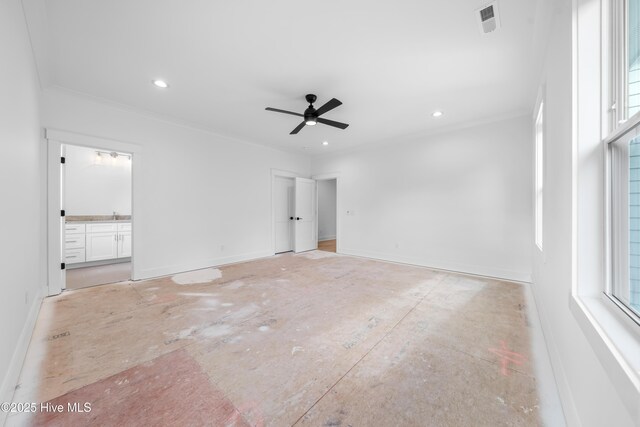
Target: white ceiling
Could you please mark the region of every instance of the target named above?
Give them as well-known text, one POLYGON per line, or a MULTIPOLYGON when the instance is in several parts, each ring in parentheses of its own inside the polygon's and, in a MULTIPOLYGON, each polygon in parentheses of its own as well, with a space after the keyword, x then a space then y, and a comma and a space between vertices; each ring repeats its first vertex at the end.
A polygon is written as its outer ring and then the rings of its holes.
POLYGON ((55 85, 169 117, 236 138, 295 151, 307 147, 310 155, 431 131, 531 109, 539 65, 533 41, 537 0, 499 0, 502 27, 495 33, 481 35, 474 11, 489 2, 485 0, 419 0, 389 1, 353 0, 348 1, 250 0, 217 1, 205 0, 50 0, 40 6, 40 15, 25 7, 43 86, 55 85), (265 111, 266 106, 302 112, 307 106, 303 96, 309 92, 318 95, 317 108, 334 96, 345 103, 322 117, 351 124, 346 131, 322 125, 306 127, 295 137, 288 134, 301 121, 297 117, 265 111), (172 86, 167 90, 156 89, 150 82, 153 78, 163 78, 172 86), (440 108, 446 115, 436 120, 430 114, 440 108), (329 147, 321 147, 322 140, 330 141, 329 147))

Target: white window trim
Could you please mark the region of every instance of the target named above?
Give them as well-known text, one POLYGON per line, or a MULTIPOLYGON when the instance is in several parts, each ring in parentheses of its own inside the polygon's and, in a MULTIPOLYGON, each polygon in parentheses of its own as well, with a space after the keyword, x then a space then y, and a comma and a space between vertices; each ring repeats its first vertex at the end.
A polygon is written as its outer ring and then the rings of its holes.
POLYGON ((610 35, 603 32, 608 26, 606 19, 610 18, 609 1, 603 1, 601 9, 586 1, 575 0, 573 4, 572 33, 572 82, 573 88, 572 171, 572 293, 569 305, 572 313, 634 422, 640 425, 640 328, 608 297, 609 255, 610 195, 608 189, 608 143, 616 136, 622 136, 622 129, 629 129, 640 121, 638 115, 623 123, 612 122, 612 117, 620 113, 610 109, 609 100, 613 99, 611 80, 617 72, 609 70, 608 47, 612 46, 610 35), (612 128, 616 128, 613 134, 607 138, 605 132, 612 128), (593 87, 603 89, 598 93, 594 93, 593 87))

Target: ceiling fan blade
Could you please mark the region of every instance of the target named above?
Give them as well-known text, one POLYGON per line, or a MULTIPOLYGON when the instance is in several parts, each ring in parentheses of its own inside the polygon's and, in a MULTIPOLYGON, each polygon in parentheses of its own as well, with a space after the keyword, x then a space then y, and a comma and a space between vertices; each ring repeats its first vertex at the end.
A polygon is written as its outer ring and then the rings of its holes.
POLYGON ((304 117, 304 115, 302 114, 297 113, 289 111, 268 107, 264 109, 270 111, 271 111, 288 114, 297 116, 304 117))
POLYGON ((341 105, 343 103, 335 98, 332 98, 331 100, 326 103, 318 109, 316 111, 317 116, 319 116, 341 105))
POLYGON ((307 122, 303 121, 291 132, 290 133, 291 135, 296 134, 307 124, 305 123, 307 122))
POLYGON ((344 123, 334 121, 321 118, 317 118, 317 122, 342 129, 346 129, 349 125, 344 123))

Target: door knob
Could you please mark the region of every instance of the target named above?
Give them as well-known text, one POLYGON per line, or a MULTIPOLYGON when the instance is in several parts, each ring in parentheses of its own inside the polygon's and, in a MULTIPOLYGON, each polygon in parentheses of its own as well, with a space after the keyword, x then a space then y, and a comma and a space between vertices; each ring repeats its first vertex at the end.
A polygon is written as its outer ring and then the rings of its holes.
POLYGON ((291 218, 290 216, 290 220, 293 220, 294 219, 293 215, 291 218))
POLYGON ((296 220, 302 220, 302 218, 298 217, 296 217, 296 220))

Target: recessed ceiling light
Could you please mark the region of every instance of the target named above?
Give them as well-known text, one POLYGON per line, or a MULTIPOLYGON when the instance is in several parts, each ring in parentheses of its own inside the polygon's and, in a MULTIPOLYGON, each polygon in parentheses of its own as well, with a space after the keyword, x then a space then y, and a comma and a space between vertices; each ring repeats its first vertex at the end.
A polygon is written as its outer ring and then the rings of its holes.
POLYGON ((432 113, 432 116, 435 118, 441 117, 443 114, 443 112, 441 111, 436 111, 432 113))
POLYGON ((324 146, 328 146, 329 145, 328 141, 323 141, 322 144, 324 146))
POLYGON ((167 83, 163 80, 156 79, 151 82, 157 87, 162 88, 164 89, 169 87, 168 83, 167 83))

